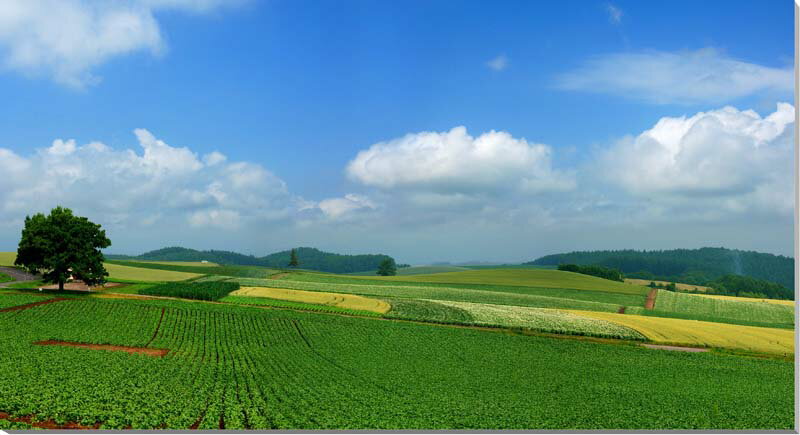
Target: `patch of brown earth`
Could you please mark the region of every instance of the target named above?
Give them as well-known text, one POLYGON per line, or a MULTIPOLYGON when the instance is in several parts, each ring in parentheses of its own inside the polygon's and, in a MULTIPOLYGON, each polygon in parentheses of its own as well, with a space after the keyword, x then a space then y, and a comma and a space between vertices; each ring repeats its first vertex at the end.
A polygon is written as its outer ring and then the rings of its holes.
POLYGON ((155 357, 164 357, 169 351, 169 349, 163 349, 149 348, 99 344, 95 344, 75 342, 56 340, 48 340, 44 341, 33 342, 36 345, 52 345, 72 347, 79 347, 97 350, 121 351, 133 354, 134 353, 139 353, 155 357))
POLYGON ((30 308, 37 306, 56 302, 66 300, 66 298, 52 298, 45 300, 41 301, 22 305, 14 306, 2 309, 0 309, 0 312, 6 312, 13 311, 22 310, 30 308))
POLYGON ((32 425, 34 427, 44 429, 82 429, 87 430, 91 429, 95 430, 99 428, 101 424, 97 423, 92 426, 87 426, 74 422, 67 422, 63 424, 57 424, 54 420, 38 421, 34 421, 34 419, 31 415, 19 417, 13 417, 9 414, 5 412, 0 412, 0 419, 7 420, 13 422, 20 422, 32 425))
POLYGON ((270 275, 266 278, 271 279, 280 279, 284 277, 289 275, 289 273, 279 273, 271 275, 270 275))
POLYGON ((652 344, 644 344, 643 342, 642 346, 653 349, 669 350, 673 351, 694 352, 707 352, 710 350, 706 348, 685 347, 679 346, 658 345, 652 344))
POLYGON ((647 296, 647 297, 644 308, 647 309, 653 309, 655 305, 655 302, 658 290, 656 289, 651 289, 647 296))
POLYGON ((619 315, 620 314, 624 314, 626 309, 626 307, 624 306, 620 306, 618 310, 619 315))

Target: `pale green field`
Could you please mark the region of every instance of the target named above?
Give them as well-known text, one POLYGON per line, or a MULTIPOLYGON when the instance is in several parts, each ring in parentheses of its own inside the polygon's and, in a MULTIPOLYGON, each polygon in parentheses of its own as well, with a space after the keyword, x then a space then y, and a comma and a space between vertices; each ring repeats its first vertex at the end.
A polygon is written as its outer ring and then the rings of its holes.
MULTIPOLYGON (((646 294, 649 289, 636 285, 607 280, 587 275, 564 271, 540 269, 485 269, 443 273, 382 277, 370 277, 370 279, 427 283, 470 284, 486 284, 554 288, 565 288, 583 290, 600 290, 610 292, 632 294, 646 294)), ((361 279, 358 275, 351 278, 361 279)))
POLYGON ((138 281, 150 282, 173 281, 180 281, 201 276, 200 274, 156 269, 149 269, 118 265, 116 264, 105 263, 104 265, 109 274, 108 279, 113 281, 114 279, 138 281))
POLYGON ((146 263, 167 265, 184 266, 207 267, 212 267, 219 266, 217 263, 209 262, 204 263, 199 261, 195 262, 187 261, 157 261, 135 260, 130 260, 142 263, 146 263))
POLYGON ((0 266, 13 266, 16 258, 16 252, 0 252, 0 266))
POLYGON ((741 320, 792 324, 794 319, 794 306, 761 302, 757 300, 746 301, 741 298, 737 300, 716 298, 712 298, 702 295, 659 290, 655 302, 655 310, 679 313, 702 315, 741 320))
MULTIPOLYGON (((443 266, 413 266, 405 268, 397 268, 397 276, 402 276, 424 274, 431 274, 451 272, 464 271, 471 270, 465 267, 441 265, 443 266)), ((350 273, 346 275, 377 277, 377 275, 375 270, 371 271, 350 273)))

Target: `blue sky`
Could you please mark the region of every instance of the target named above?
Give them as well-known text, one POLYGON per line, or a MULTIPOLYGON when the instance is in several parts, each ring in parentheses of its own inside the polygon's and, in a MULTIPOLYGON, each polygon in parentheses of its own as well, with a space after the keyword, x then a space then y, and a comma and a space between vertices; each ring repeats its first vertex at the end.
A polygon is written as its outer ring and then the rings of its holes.
POLYGON ((0 164, 10 172, 35 172, 60 182, 6 180, 0 243, 13 250, 23 216, 61 203, 105 225, 114 243, 111 252, 134 253, 167 245, 237 250, 261 254, 301 244, 348 252, 386 252, 406 262, 483 260, 514 261, 570 249, 696 247, 710 245, 792 254, 792 168, 784 163, 791 150, 793 107, 776 108, 778 102, 792 102, 793 16, 792 2, 456 1, 415 2, 148 0, 109 2, 37 0, 0 5, 0 91, 10 103, 0 107, 0 164), (663 118, 682 118, 688 126, 662 124, 661 131, 685 133, 676 143, 642 136, 663 118), (174 166, 147 163, 143 139, 133 129, 145 129, 163 154, 151 153, 174 166), (87 144, 103 143, 107 153, 96 157, 87 144), (221 164, 203 158, 214 151, 226 156, 221 164), (53 140, 76 141, 54 153, 53 140), (507 136, 483 138, 490 145, 480 146, 483 133, 502 132, 507 136), (232 171, 246 175, 247 183, 233 178, 232 171))

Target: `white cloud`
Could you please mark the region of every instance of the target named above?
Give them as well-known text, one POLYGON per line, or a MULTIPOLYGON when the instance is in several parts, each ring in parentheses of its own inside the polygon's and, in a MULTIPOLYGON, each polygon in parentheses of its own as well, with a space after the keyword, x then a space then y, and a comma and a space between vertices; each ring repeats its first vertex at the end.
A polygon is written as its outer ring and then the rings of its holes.
POLYGON ((259 165, 248 162, 227 162, 221 153, 213 153, 202 162, 190 149, 170 146, 145 129, 136 129, 135 133, 142 151, 138 153, 132 149, 116 150, 98 142, 80 145, 73 140, 55 139, 50 147, 42 149, 27 157, 18 155, 9 150, 0 148, 0 172, 9 176, 0 178, 0 221, 20 220, 27 214, 46 210, 60 203, 91 216, 94 220, 126 228, 162 224, 235 229, 246 223, 257 223, 286 219, 297 207, 298 200, 288 193, 284 182, 259 165))
POLYGON ((775 112, 763 118, 752 110, 738 110, 732 107, 698 113, 690 117, 662 118, 650 129, 637 136, 621 140, 602 154, 599 166, 605 177, 631 194, 641 198, 651 198, 665 205, 670 205, 694 212, 710 210, 720 213, 754 211, 783 214, 791 214, 793 207, 793 187, 792 176, 794 107, 786 103, 779 103, 775 112))
POLYGON ((606 10, 608 14, 609 21, 613 24, 620 24, 623 15, 623 11, 618 7, 610 3, 606 4, 606 10))
POLYGON ((487 66, 491 69, 495 71, 501 71, 505 70, 508 66, 508 58, 504 55, 500 55, 487 62, 487 66))
POLYGON ((564 89, 616 95, 658 104, 678 103, 683 104, 706 103, 719 103, 747 96, 771 92, 787 97, 793 90, 793 71, 790 67, 774 68, 741 61, 727 56, 711 48, 692 51, 670 52, 653 51, 637 53, 618 53, 597 56, 589 59, 579 68, 561 75, 557 79, 557 86, 564 89))
POLYGON ((57 82, 73 88, 81 88, 98 82, 100 78, 91 73, 93 69, 114 57, 134 52, 146 52, 156 56, 162 54, 166 47, 159 25, 154 15, 159 9, 168 9, 198 13, 207 12, 229 2, 213 0, 145 0, 119 1, 89 0, 5 0, 0 3, 0 56, 4 68, 35 76, 48 76, 57 82))
POLYGON ((349 178, 365 185, 385 189, 401 188, 440 193, 468 193, 514 191, 540 192, 571 190, 575 185, 571 175, 554 169, 551 164, 551 148, 546 145, 530 143, 524 139, 518 139, 505 132, 491 131, 472 138, 464 127, 456 127, 447 132, 426 132, 409 134, 400 138, 372 145, 369 149, 361 151, 348 165, 347 172, 349 178))
POLYGON ((337 219, 348 216, 354 212, 361 210, 373 210, 377 208, 376 204, 367 197, 362 195, 352 194, 348 194, 341 198, 332 198, 323 200, 318 204, 318 208, 328 217, 333 219, 337 219))

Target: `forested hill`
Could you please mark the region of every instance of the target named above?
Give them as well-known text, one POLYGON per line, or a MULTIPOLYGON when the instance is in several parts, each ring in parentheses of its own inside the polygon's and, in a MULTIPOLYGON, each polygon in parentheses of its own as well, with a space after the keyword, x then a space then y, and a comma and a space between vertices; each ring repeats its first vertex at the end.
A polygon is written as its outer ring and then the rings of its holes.
MULTIPOLYGON (((179 247, 169 247, 152 251, 136 256, 114 255, 106 255, 108 259, 127 260, 166 261, 207 261, 220 264, 233 265, 245 265, 271 267, 287 267, 290 259, 290 250, 274 253, 263 257, 259 257, 227 251, 212 250, 202 251, 179 247)), ((296 249, 299 262, 299 268, 336 273, 345 273, 375 270, 383 260, 390 257, 386 255, 378 254, 345 255, 321 251, 315 248, 301 247, 296 249)))
POLYGON ((581 251, 544 256, 526 264, 543 265, 575 264, 582 265, 597 265, 619 269, 629 277, 636 277, 646 279, 656 279, 702 285, 728 274, 744 275, 777 283, 789 289, 794 289, 794 258, 751 251, 746 251, 706 247, 708 248, 646 251, 629 250, 603 251, 581 251))

